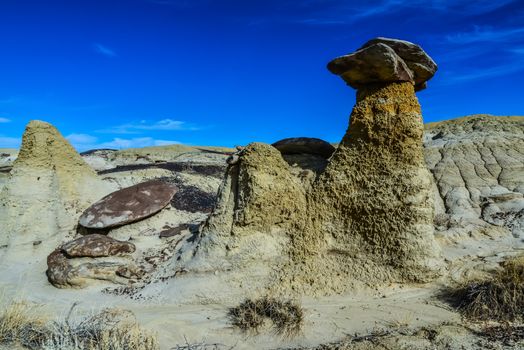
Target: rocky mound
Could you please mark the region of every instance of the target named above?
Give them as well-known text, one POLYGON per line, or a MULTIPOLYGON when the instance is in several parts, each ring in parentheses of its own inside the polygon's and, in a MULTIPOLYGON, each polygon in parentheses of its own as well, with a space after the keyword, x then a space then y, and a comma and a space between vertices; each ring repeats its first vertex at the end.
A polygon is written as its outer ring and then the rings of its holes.
POLYGON ((425 142, 425 156, 428 167, 434 176, 436 184, 436 225, 438 237, 446 242, 457 242, 478 232, 500 235, 505 231, 516 237, 524 238, 524 140, 524 117, 495 117, 487 115, 475 115, 473 116, 426 125, 425 142))
POLYGON ((0 236, 0 245, 27 244, 36 244, 43 242, 54 245, 62 240, 65 234, 73 229, 81 212, 96 199, 107 191, 107 186, 99 180, 95 172, 86 164, 75 150, 52 125, 39 121, 32 121, 27 125, 18 157, 14 163, 8 179, 0 196, 0 218, 2 218, 3 230, 0 236))

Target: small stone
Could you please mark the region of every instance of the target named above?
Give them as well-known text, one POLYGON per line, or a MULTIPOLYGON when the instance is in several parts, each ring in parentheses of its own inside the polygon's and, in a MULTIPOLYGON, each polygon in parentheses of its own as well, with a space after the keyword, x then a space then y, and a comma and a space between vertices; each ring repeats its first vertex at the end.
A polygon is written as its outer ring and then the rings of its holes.
POLYGON ((232 165, 237 164, 240 158, 239 157, 237 154, 234 154, 230 156, 226 159, 227 164, 232 165))
POLYGON ((174 227, 167 228, 164 230, 160 232, 159 237, 162 238, 167 238, 179 235, 185 230, 189 230, 190 226, 189 224, 183 224, 178 226, 174 227))

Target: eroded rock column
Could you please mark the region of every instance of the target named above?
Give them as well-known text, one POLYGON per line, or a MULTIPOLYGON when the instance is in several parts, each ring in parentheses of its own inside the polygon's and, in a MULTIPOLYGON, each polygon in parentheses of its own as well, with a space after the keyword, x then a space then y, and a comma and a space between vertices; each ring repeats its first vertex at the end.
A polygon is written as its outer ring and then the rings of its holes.
POLYGON ((367 43, 355 53, 337 58, 328 65, 330 71, 342 77, 347 84, 357 89, 357 101, 351 114, 349 127, 326 169, 319 177, 308 196, 310 220, 294 239, 292 254, 296 267, 300 272, 294 275, 292 284, 296 290, 311 285, 314 290, 327 289, 341 292, 356 281, 371 284, 390 282, 426 281, 436 276, 441 265, 438 247, 433 236, 433 206, 432 179, 424 161, 422 141, 423 125, 420 106, 415 95, 415 89, 421 89, 436 70, 436 65, 418 45, 398 40, 379 38, 367 43))

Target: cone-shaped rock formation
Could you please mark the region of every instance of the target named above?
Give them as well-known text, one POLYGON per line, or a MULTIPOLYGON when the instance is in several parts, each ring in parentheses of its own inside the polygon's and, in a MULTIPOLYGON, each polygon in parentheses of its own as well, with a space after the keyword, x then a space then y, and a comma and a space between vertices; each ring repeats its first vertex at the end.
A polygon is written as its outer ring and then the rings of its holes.
POLYGON ((11 172, 10 177, 0 196, 0 216, 3 222, 3 229, 0 235, 0 245, 22 244, 39 242, 43 241, 56 246, 63 234, 73 229, 81 212, 97 199, 107 192, 106 185, 99 180, 95 172, 87 165, 76 151, 62 135, 50 124, 39 121, 32 121, 27 125, 23 138, 20 152, 11 172), (52 243, 48 242, 51 237, 55 237, 56 242, 52 243))

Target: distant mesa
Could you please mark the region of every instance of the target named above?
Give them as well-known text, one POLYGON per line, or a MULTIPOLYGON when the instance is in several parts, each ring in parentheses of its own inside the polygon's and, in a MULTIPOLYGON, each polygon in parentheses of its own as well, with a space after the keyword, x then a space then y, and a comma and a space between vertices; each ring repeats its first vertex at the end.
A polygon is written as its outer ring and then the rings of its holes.
POLYGON ((171 184, 158 180, 152 180, 135 185, 112 193, 95 203, 82 214, 79 220, 80 225, 89 229, 106 229, 120 226, 141 220, 155 214, 168 205, 177 191, 177 187, 171 184))
POLYGON ((283 139, 272 144, 272 146, 276 148, 283 154, 312 154, 321 156, 326 159, 330 158, 335 151, 335 147, 329 143, 321 139, 316 138, 302 137, 298 137, 296 138, 289 138, 283 139))
POLYGON ((345 82, 353 88, 358 89, 366 85, 376 83, 410 82, 415 85, 415 91, 417 91, 425 89, 427 80, 431 79, 437 70, 437 65, 429 55, 419 46, 411 42, 395 39, 379 37, 366 42, 360 49, 353 53, 336 58, 328 64, 328 69, 333 73, 342 77, 345 82))

